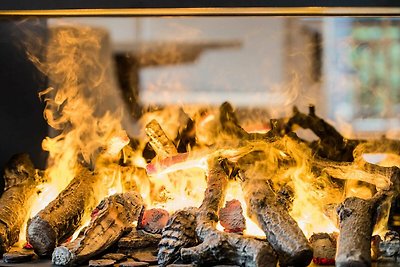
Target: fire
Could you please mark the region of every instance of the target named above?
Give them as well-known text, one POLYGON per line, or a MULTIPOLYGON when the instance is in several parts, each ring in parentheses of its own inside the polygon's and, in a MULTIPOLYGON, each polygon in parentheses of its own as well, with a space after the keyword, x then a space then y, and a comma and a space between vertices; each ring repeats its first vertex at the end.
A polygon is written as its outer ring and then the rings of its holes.
MULTIPOLYGON (((324 173, 317 174, 311 170, 313 155, 310 148, 286 136, 274 141, 268 142, 252 140, 246 141, 235 139, 222 133, 218 122, 219 114, 211 107, 205 113, 202 107, 195 110, 196 135, 198 146, 183 153, 161 157, 157 155, 149 165, 140 153, 147 140, 143 134, 145 125, 153 119, 158 121, 169 138, 175 135, 181 121, 172 116, 184 109, 177 106, 166 108, 161 111, 146 114, 135 127, 141 128, 138 149, 132 148, 129 130, 135 122, 125 119, 123 105, 109 102, 119 98, 110 92, 115 92, 115 83, 111 77, 112 67, 103 50, 103 42, 107 37, 103 31, 83 27, 57 27, 52 29, 48 48, 47 61, 38 65, 50 78, 54 86, 42 92, 40 96, 46 104, 44 115, 49 125, 54 129, 54 133, 43 141, 42 148, 49 153, 48 166, 44 173, 45 183, 39 185, 40 192, 33 203, 30 215, 32 217, 45 207, 73 180, 82 165, 100 176, 103 186, 96 188, 96 201, 98 202, 108 195, 136 189, 142 196, 147 208, 162 208, 171 213, 182 208, 201 205, 206 187, 207 161, 211 158, 227 158, 230 162, 250 168, 265 175, 265 182, 270 184, 290 207, 290 215, 296 220, 306 237, 319 232, 338 232, 335 208, 347 195, 368 198, 372 196, 369 190, 353 181, 346 182, 345 191, 340 190, 339 186, 324 173), (252 156, 258 153, 262 154, 262 159, 253 160, 252 156)), ((227 190, 226 201, 234 199, 240 201, 243 211, 247 210, 245 199, 238 179, 230 176, 231 180, 227 190)), ((246 221, 245 235, 265 238, 265 233, 244 213, 246 221)), ((91 219, 88 215, 72 238, 76 238, 79 232, 91 219)), ((355 172, 354 180, 361 180, 355 172)), ((23 232, 20 239, 25 240, 23 232)))
POLYGON ((122 187, 120 181, 122 175, 120 169, 111 163, 119 160, 122 149, 129 143, 129 139, 122 126, 123 117, 121 109, 115 107, 116 103, 109 99, 115 99, 113 86, 111 63, 105 55, 105 51, 102 45, 106 38, 105 32, 87 27, 69 27, 59 26, 51 29, 49 42, 46 48, 47 53, 46 62, 34 60, 39 68, 48 76, 53 87, 45 90, 39 95, 46 105, 44 115, 48 123, 54 130, 52 136, 43 140, 42 149, 49 152, 48 165, 44 175, 46 183, 39 185, 40 192, 33 205, 30 217, 34 216, 59 194, 71 181, 76 175, 79 165, 83 164, 100 174, 107 188, 97 188, 97 202, 112 192, 122 192, 122 187))

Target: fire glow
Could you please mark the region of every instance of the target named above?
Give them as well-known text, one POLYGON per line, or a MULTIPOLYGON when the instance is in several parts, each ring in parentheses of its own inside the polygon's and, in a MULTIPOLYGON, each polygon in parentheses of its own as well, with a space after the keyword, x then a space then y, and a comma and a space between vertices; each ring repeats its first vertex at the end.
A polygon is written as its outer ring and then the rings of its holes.
MULTIPOLYGON (((41 174, 44 182, 37 185, 38 193, 32 203, 28 217, 32 220, 80 175, 83 169, 93 176, 93 194, 74 231, 72 241, 78 238, 83 227, 89 225, 96 219, 97 214, 92 212, 100 201, 106 198, 110 206, 114 205, 113 194, 135 192, 140 195, 147 210, 163 208, 170 214, 185 208, 202 206, 208 180, 207 174, 215 170, 210 167, 211 162, 226 160, 225 173, 229 180, 222 201, 238 200, 244 212, 246 227, 243 232, 243 237, 267 239, 265 232, 250 211, 248 196, 244 190, 246 181, 258 180, 271 187, 280 204, 285 207, 308 240, 314 233, 330 233, 339 232, 335 208, 347 198, 353 196, 370 200, 376 192, 369 185, 374 185, 378 191, 391 187, 392 181, 384 175, 370 175, 362 168, 366 163, 360 160, 346 166, 338 164, 331 167, 318 158, 306 142, 274 128, 268 131, 248 133, 239 127, 229 104, 225 103, 219 108, 205 106, 189 112, 196 115, 192 117, 186 114, 189 120, 194 120, 193 137, 197 143, 187 147, 185 152, 178 152, 172 134, 182 131, 182 125, 176 125, 170 113, 178 109, 166 107, 160 111, 146 114, 134 126, 140 129, 138 136, 128 136, 126 117, 118 106, 107 102, 113 83, 109 76, 111 63, 100 64, 99 59, 103 57, 102 42, 106 37, 103 32, 88 28, 60 27, 52 30, 48 50, 47 61, 38 65, 54 84, 53 88, 44 91, 40 96, 46 104, 44 115, 51 127, 56 130, 56 134, 43 140, 43 149, 49 152, 47 169, 41 174), (151 160, 143 156, 146 144, 150 144, 156 155, 151 160), (202 117, 200 113, 203 108, 208 108, 208 114, 202 117), (223 122, 223 112, 229 113, 228 120, 223 122)), ((387 220, 375 227, 377 232, 382 233, 386 230, 387 220)), ((26 241, 25 231, 21 231, 20 240, 26 241)), ((219 224, 215 227, 222 233, 225 229, 219 224)), ((180 109, 185 112, 185 105, 180 109)), ((386 166, 394 165, 386 162, 386 166)))

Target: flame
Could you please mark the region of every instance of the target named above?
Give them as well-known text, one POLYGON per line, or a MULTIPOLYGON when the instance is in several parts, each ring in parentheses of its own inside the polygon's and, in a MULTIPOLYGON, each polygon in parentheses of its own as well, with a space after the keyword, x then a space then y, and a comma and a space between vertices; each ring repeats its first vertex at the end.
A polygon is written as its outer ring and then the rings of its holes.
MULTIPOLYGON (((290 204, 290 213, 307 237, 318 232, 337 232, 335 206, 343 201, 346 196, 371 197, 369 189, 358 185, 356 181, 347 181, 343 191, 326 173, 317 174, 312 171, 313 154, 309 147, 286 136, 273 142, 237 140, 223 134, 219 124, 217 109, 210 107, 199 107, 191 111, 195 120, 198 146, 185 154, 173 155, 169 158, 155 158, 148 166, 140 151, 147 140, 142 131, 139 135, 141 143, 137 152, 131 147, 122 105, 115 102, 120 96, 110 93, 117 91, 111 75, 111 64, 104 47, 107 36, 103 31, 87 27, 59 26, 51 29, 46 62, 34 60, 40 69, 49 76, 52 86, 38 94, 45 103, 44 117, 53 129, 51 136, 44 138, 42 148, 49 153, 48 164, 44 174, 45 183, 38 186, 40 192, 33 203, 30 217, 34 216, 59 194, 77 174, 78 166, 83 165, 97 173, 101 177, 103 186, 96 189, 97 202, 111 194, 132 190, 140 192, 148 208, 162 208, 171 213, 179 209, 191 206, 200 207, 206 187, 207 159, 221 157, 237 163, 242 163, 260 173, 265 174, 266 182, 271 182, 276 192, 284 187, 293 193, 288 200, 290 204), (263 153, 263 159, 256 161, 244 162, 244 158, 254 152, 263 153)), ((138 124, 143 127, 153 119, 157 119, 168 137, 175 136, 188 115, 178 105, 155 112, 149 112, 143 116, 138 124)), ((242 205, 243 210, 248 210, 239 181, 231 181, 228 186, 225 200, 238 199, 242 205)), ((245 213, 246 225, 245 235, 265 238, 264 232, 245 213)), ((291 104, 298 95, 294 85, 285 91, 291 104)), ((81 226, 72 237, 75 238, 83 227, 89 223, 90 218, 85 218, 81 226)), ((360 180, 359 173, 355 173, 355 179, 360 180)), ((25 239, 23 230, 20 239, 25 239)), ((248 124, 248 129, 255 128, 248 124)), ((217 229, 223 230, 220 224, 217 229)), ((296 77, 294 83, 299 83, 296 77)))
MULTIPOLYGON (((81 26, 77 27, 73 25, 58 25, 50 29, 50 37, 46 48, 47 54, 45 61, 33 60, 39 69, 49 77, 51 87, 39 93, 39 97, 45 102, 44 117, 52 128, 51 136, 45 138, 42 143, 42 148, 49 153, 47 165, 44 175, 46 182, 38 186, 39 192, 37 199, 33 204, 30 217, 34 216, 59 194, 71 181, 75 176, 78 170, 78 166, 82 164, 92 169, 100 175, 105 186, 97 188, 96 196, 98 201, 110 194, 123 191, 121 180, 123 174, 119 165, 111 163, 119 161, 121 155, 121 151, 130 141, 122 126, 123 120, 123 109, 116 107, 119 95, 112 94, 116 89, 112 77, 111 61, 104 46, 107 42, 107 34, 102 30, 81 26)), ((90 218, 86 218, 83 225, 87 223, 90 218)))

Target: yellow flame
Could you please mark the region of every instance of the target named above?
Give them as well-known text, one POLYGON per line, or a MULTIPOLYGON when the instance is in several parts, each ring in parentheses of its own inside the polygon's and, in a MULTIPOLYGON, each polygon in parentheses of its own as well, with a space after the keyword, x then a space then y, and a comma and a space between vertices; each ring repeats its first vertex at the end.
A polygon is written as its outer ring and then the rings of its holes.
MULTIPOLYGON (((76 175, 78 165, 83 164, 93 169, 101 178, 104 186, 97 188, 96 196, 98 201, 109 195, 128 190, 139 190, 148 208, 163 208, 171 212, 190 206, 199 207, 203 199, 206 183, 207 159, 211 157, 222 157, 238 163, 251 152, 263 152, 264 158, 246 163, 260 173, 265 173, 277 192, 280 188, 287 187, 293 194, 290 213, 308 238, 315 232, 325 232, 329 233, 338 231, 333 207, 338 204, 347 196, 371 197, 370 191, 354 182, 346 182, 345 190, 337 185, 325 174, 316 174, 312 170, 313 153, 309 147, 286 136, 274 142, 240 140, 222 133, 216 108, 208 108, 206 112, 199 112, 201 107, 194 111, 198 147, 192 149, 183 160, 165 166, 160 158, 156 157, 152 164, 157 170, 148 176, 142 168, 146 166, 146 162, 138 151, 134 151, 129 145, 130 140, 123 124, 123 112, 114 101, 117 96, 110 93, 117 91, 111 77, 111 60, 106 50, 107 36, 103 31, 87 27, 63 26, 51 29, 45 62, 34 60, 40 69, 49 76, 52 86, 39 94, 46 105, 44 116, 50 126, 54 129, 51 135, 43 140, 42 148, 49 153, 48 165, 44 175, 47 182, 38 186, 40 193, 33 204, 30 216, 34 216, 59 194, 76 175)), ((176 136, 182 124, 188 118, 179 106, 173 106, 160 111, 145 114, 139 123, 143 126, 149 121, 156 118, 168 136, 176 136)), ((247 210, 246 203, 239 182, 230 182, 227 191, 226 200, 238 199, 242 205, 243 211, 247 210)), ((264 232, 245 214, 247 228, 243 234, 259 237, 265 237, 264 232)), ((378 179, 375 177, 360 177, 360 172, 354 171, 349 179, 359 180, 378 179)), ((291 89, 286 91, 290 104, 297 96, 297 90, 291 89)), ((379 185, 385 186, 388 182, 379 176, 379 185)), ((88 215, 83 221, 80 229, 90 221, 88 215)), ((141 131, 141 149, 146 139, 141 131)), ((73 235, 73 239, 78 235, 79 230, 73 235)), ((218 229, 223 230, 219 224, 218 229)))
MULTIPOLYGON (((120 172, 118 168, 110 163, 119 159, 121 149, 130 142, 122 126, 122 114, 121 109, 115 106, 116 94, 112 95, 117 89, 112 81, 111 56, 107 54, 107 35, 104 31, 87 27, 70 25, 51 27, 49 39, 46 49, 47 53, 45 61, 33 60, 37 65, 49 78, 52 87, 42 91, 39 95, 46 105, 44 115, 49 125, 54 129, 51 133, 53 137, 46 137, 42 143, 42 148, 49 153, 45 177, 46 182, 38 186, 40 193, 37 200, 33 203, 31 217, 38 213, 64 189, 75 176, 79 164, 90 166, 98 172, 107 188, 98 188, 95 194, 99 201, 108 194, 121 191, 120 172), (102 170, 97 170, 98 166, 102 170)), ((85 218, 84 225, 91 218, 85 218)))

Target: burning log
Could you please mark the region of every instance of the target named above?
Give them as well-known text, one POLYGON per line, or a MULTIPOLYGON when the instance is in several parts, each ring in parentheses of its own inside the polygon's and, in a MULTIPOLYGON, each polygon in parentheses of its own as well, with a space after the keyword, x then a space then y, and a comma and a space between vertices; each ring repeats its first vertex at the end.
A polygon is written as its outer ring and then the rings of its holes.
POLYGON ((35 174, 35 168, 28 154, 24 153, 21 154, 17 154, 11 157, 11 158, 5 165, 3 178, 5 183, 4 188, 4 192, 11 187, 17 185, 21 183, 30 177, 33 177, 35 174))
POLYGON ((193 246, 197 244, 196 230, 196 215, 197 209, 193 208, 190 208, 176 211, 169 219, 165 227, 162 232, 162 238, 159 244, 158 261, 159 266, 166 266, 176 261, 180 256, 181 248, 189 247, 193 246))
POLYGON ((257 133, 249 133, 244 130, 239 124, 238 120, 230 103, 226 102, 225 102, 220 106, 219 110, 220 114, 220 121, 222 129, 222 130, 225 134, 233 136, 239 139, 240 140, 261 140, 267 138, 268 138, 269 135, 257 133))
POLYGON ((312 130, 320 139, 318 142, 311 143, 311 148, 315 150, 319 156, 325 158, 336 161, 345 161, 350 162, 364 153, 390 153, 400 155, 400 140, 387 139, 386 136, 376 140, 366 140, 346 139, 331 125, 315 114, 315 107, 310 105, 308 114, 301 113, 295 106, 293 109, 293 115, 289 119, 286 125, 286 133, 291 132, 294 125, 298 125, 303 128, 312 130))
POLYGON ((356 157, 360 157, 364 153, 388 153, 398 155, 400 155, 400 141, 398 140, 389 139, 383 136, 379 139, 375 140, 371 140, 360 142, 355 148, 353 153, 356 157))
POLYGON ((82 237, 56 248, 53 253, 52 258, 52 262, 57 265, 75 265, 86 261, 104 251, 116 242, 138 217, 143 207, 142 199, 139 194, 131 192, 113 195, 103 200, 96 208, 94 217, 85 231, 82 237))
POLYGON ((28 222, 27 233, 28 242, 32 245, 36 253, 40 256, 50 256, 56 246, 69 238, 80 225, 83 218, 90 215, 91 210, 95 207, 96 200, 95 189, 99 186, 100 178, 96 175, 84 167, 80 167, 76 176, 64 190, 58 195, 56 199, 51 202, 42 210, 28 222))
POLYGON ((367 183, 373 184, 378 189, 385 189, 385 190, 390 188, 396 192, 400 192, 400 169, 394 166, 392 167, 384 167, 373 164, 360 160, 351 163, 345 162, 336 162, 320 159, 313 159, 313 167, 318 169, 337 179, 354 180, 358 180, 367 183))
POLYGON ((268 241, 279 255, 279 261, 281 266, 292 265, 306 266, 311 262, 313 255, 312 249, 306 238, 294 219, 289 214, 279 201, 267 180, 263 177, 259 178, 255 177, 249 178, 250 176, 240 171, 239 174, 242 180, 242 188, 247 205, 249 215, 260 227, 265 233, 268 241))
POLYGON ((187 121, 187 122, 184 128, 179 131, 177 137, 175 138, 175 142, 177 145, 177 150, 179 153, 183 153, 187 152, 189 147, 191 148, 191 147, 195 146, 196 142, 195 125, 194 121, 190 118, 188 116, 187 121))
POLYGON ((0 253, 4 253, 11 246, 18 241, 21 228, 28 216, 30 209, 30 205, 31 199, 37 192, 36 186, 38 185, 35 175, 35 170, 31 161, 27 155, 20 155, 12 158, 5 168, 5 173, 4 177, 7 185, 7 190, 2 195, 0 199, 0 253))
POLYGON ((336 259, 336 266, 371 266, 371 238, 375 219, 376 209, 379 204, 386 196, 387 192, 382 192, 375 195, 373 198, 366 200, 356 197, 351 197, 347 198, 341 203, 337 209, 340 230, 336 259))
POLYGON ((141 215, 138 221, 138 225, 137 229, 144 229, 144 230, 153 234, 160 234, 163 229, 167 223, 169 217, 169 213, 166 210, 153 208, 155 209, 144 210, 144 211, 141 215))
POLYGON ((190 154, 188 153, 178 153, 178 154, 167 157, 157 161, 158 162, 147 164, 146 169, 147 174, 150 175, 156 174, 158 172, 166 169, 174 165, 175 164, 183 163, 184 162, 189 158, 190 154))
POLYGON ((223 202, 228 180, 226 175, 220 164, 214 164, 209 167, 209 171, 207 183, 207 187, 202 204, 199 209, 196 220, 197 221, 196 232, 198 237, 202 243, 194 247, 181 249, 181 257, 186 262, 193 262, 197 264, 208 264, 224 262, 236 264, 242 266, 276 266, 277 260, 274 252, 267 242, 247 237, 232 233, 219 232, 215 227, 218 218, 217 214, 223 202))
POLYGON ((320 139, 320 141, 311 145, 311 146, 320 156, 336 161, 353 161, 353 149, 362 141, 356 140, 347 140, 331 125, 316 115, 314 106, 310 105, 308 115, 301 112, 295 106, 293 109, 293 115, 289 119, 286 126, 286 132, 291 132, 294 125, 298 125, 303 128, 312 130, 320 139))
POLYGON ((156 153, 158 155, 163 158, 172 155, 177 154, 178 152, 174 144, 167 136, 163 130, 160 125, 156 120, 153 120, 147 124, 145 128, 146 133, 150 139, 150 144, 156 153))
POLYGON ((222 128, 222 129, 226 134, 236 136, 237 138, 244 139, 248 139, 250 138, 250 134, 245 131, 239 124, 238 120, 230 103, 226 102, 224 102, 220 107, 219 111, 220 113, 220 121, 222 128))
POLYGON ((226 232, 238 233, 242 233, 246 227, 246 224, 245 219, 243 215, 243 209, 242 209, 240 201, 236 200, 226 201, 225 207, 220 209, 219 213, 219 217, 220 223, 224 228, 226 232))

